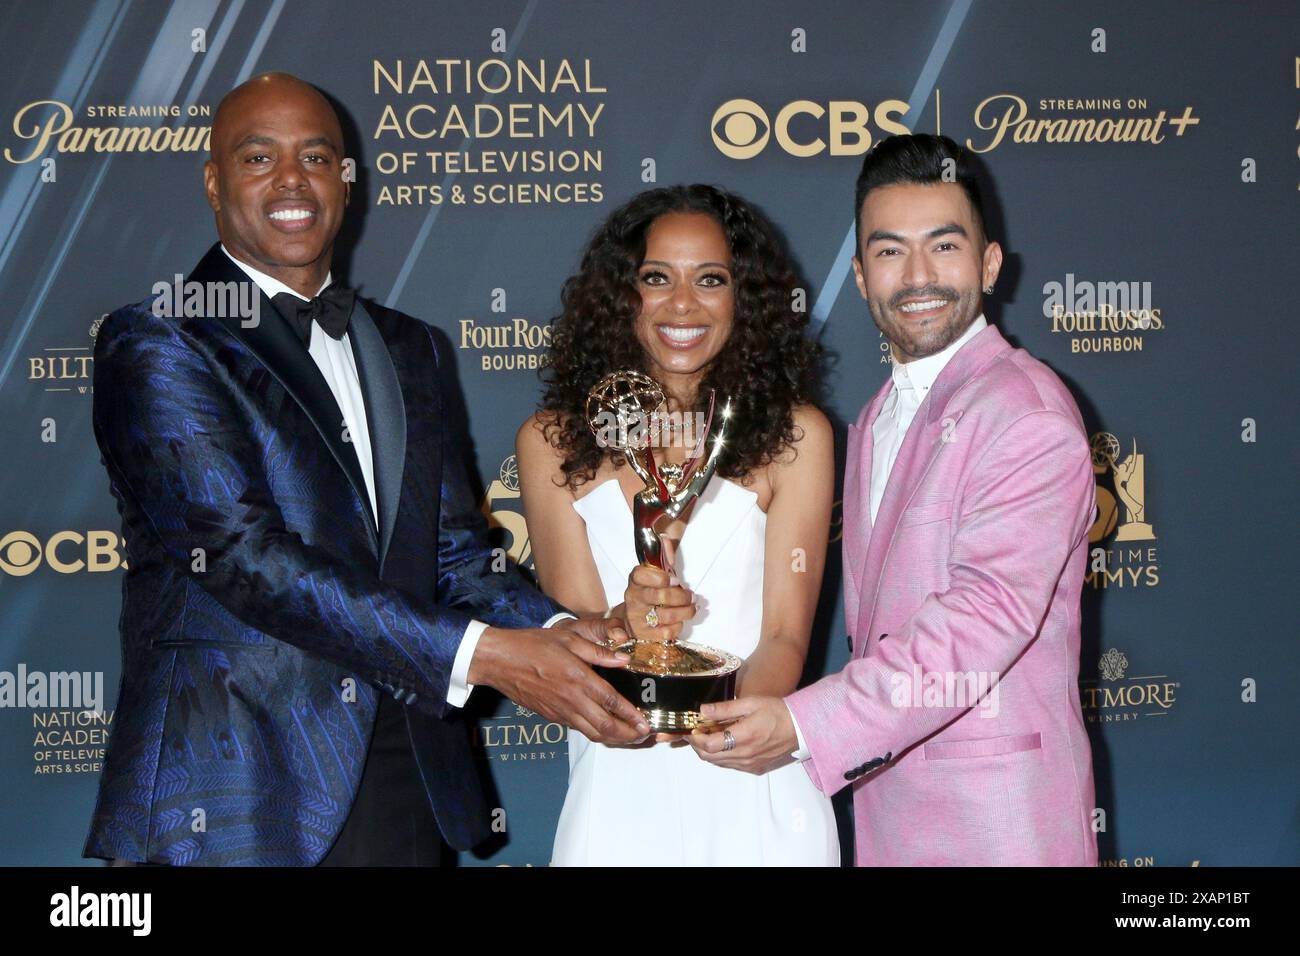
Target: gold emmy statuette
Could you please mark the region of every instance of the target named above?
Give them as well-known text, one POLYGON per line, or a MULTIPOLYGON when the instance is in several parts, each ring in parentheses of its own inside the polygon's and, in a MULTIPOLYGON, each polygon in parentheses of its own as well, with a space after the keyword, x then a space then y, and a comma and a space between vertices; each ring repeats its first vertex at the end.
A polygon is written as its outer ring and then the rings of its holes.
POLYGON ((1157 536, 1151 523, 1147 521, 1145 482, 1145 454, 1139 453, 1134 439, 1131 452, 1121 459, 1124 450, 1116 436, 1107 432, 1098 432, 1092 436, 1091 443, 1094 473, 1102 475, 1109 471, 1113 472, 1115 493, 1123 504, 1128 520, 1118 521, 1118 507, 1113 494, 1099 482, 1097 487, 1098 517, 1089 534, 1089 541, 1095 543, 1114 531, 1116 542, 1155 540, 1157 536))
MULTIPOLYGON (((586 407, 587 421, 601 446, 619 449, 646 486, 634 497, 633 518, 637 561, 672 572, 670 562, 665 558, 662 533, 701 493, 714 474, 733 410, 727 401, 715 414, 716 394, 710 394, 707 415, 698 442, 681 465, 656 462, 652 446, 666 407, 665 393, 653 379, 634 371, 618 371, 605 376, 590 391, 586 407)), ((685 641, 641 641, 633 639, 615 648, 632 656, 627 668, 596 668, 601 677, 641 710, 656 733, 684 733, 718 726, 700 717, 701 704, 732 699, 735 695, 736 673, 742 662, 736 655, 685 641)))
POLYGON ((1116 541, 1152 540, 1156 538, 1152 525, 1146 521, 1145 466, 1145 455, 1138 453, 1135 438, 1132 452, 1125 458, 1114 465, 1116 490, 1128 513, 1128 520, 1120 525, 1116 537, 1116 541))

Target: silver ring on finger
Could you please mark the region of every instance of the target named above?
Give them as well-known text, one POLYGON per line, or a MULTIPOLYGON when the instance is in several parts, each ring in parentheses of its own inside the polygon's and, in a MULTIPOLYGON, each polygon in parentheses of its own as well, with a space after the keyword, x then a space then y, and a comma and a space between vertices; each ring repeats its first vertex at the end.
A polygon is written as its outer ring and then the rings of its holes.
POLYGON ((723 739, 724 741, 722 750, 725 752, 733 750, 737 744, 733 734, 730 730, 723 730, 723 739))
POLYGON ((653 628, 659 627, 660 623, 658 608, 659 610, 659 605, 655 604, 650 606, 645 615, 645 621, 648 627, 653 628))

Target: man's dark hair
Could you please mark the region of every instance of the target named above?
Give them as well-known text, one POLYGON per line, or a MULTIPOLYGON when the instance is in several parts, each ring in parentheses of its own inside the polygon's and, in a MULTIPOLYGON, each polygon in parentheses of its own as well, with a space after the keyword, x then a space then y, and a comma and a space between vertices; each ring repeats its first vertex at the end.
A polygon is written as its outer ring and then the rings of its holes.
POLYGON ((965 191, 974 210, 976 226, 984 233, 984 222, 982 202, 971 153, 948 137, 931 134, 907 134, 890 136, 878 142, 866 155, 856 182, 854 219, 858 254, 862 251, 861 213, 864 200, 873 189, 896 184, 929 184, 953 181, 965 191))

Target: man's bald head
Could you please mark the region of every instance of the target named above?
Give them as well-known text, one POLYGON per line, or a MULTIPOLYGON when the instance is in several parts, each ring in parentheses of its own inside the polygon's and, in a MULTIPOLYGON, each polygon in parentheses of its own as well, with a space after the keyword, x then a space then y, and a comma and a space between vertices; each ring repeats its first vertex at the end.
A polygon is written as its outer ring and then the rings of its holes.
POLYGON ((336 135, 336 144, 342 152, 342 134, 337 115, 328 100, 317 88, 286 72, 268 72, 251 78, 228 92, 219 103, 213 121, 209 155, 216 157, 222 137, 229 137, 239 126, 239 120, 247 116, 250 111, 255 111, 266 101, 291 101, 302 107, 321 111, 329 116, 336 135))
POLYGON ((329 270, 333 243, 341 223, 350 188, 342 179, 343 139, 337 114, 325 96, 313 86, 287 73, 262 74, 239 85, 221 100, 214 118, 211 137, 211 157, 205 165, 205 187, 223 245, 237 258, 277 278, 306 295, 313 296, 329 270))

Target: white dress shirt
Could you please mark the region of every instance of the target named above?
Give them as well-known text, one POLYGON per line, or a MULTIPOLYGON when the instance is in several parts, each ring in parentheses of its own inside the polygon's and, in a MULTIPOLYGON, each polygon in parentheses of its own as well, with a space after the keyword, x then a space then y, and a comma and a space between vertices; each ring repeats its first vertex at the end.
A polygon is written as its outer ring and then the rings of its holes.
MULTIPOLYGON (((955 354, 987 325, 987 319, 981 313, 960 336, 940 352, 905 363, 894 362, 892 370, 893 388, 886 398, 872 427, 872 469, 870 485, 870 500, 871 518, 874 524, 883 495, 900 449, 916 413, 940 374, 955 354)), ((797 720, 791 715, 799 747, 791 755, 797 760, 804 760, 810 756, 797 720)))
POLYGON ((971 324, 964 333, 940 352, 905 363, 894 363, 892 370, 893 387, 872 427, 872 472, 870 486, 871 519, 874 524, 890 474, 913 418, 941 372, 955 354, 972 338, 988 325, 982 313, 971 324))
MULTIPOLYGON (((344 419, 340 426, 345 428, 357 456, 376 521, 378 513, 373 470, 373 458, 364 399, 356 369, 355 358, 347 332, 338 341, 325 332, 317 322, 313 322, 308 350, 338 403, 344 419)), ((475 685, 468 682, 470 664, 478 642, 488 625, 473 619, 465 630, 454 660, 446 701, 453 706, 463 707, 475 685)), ((310 300, 282 282, 233 257, 222 243, 222 250, 270 299, 280 293, 289 293, 304 301, 310 300)), ((560 612, 543 625, 548 628, 561 619, 572 618, 570 614, 560 612)), ((332 275, 328 273, 317 294, 330 285, 332 275)))

